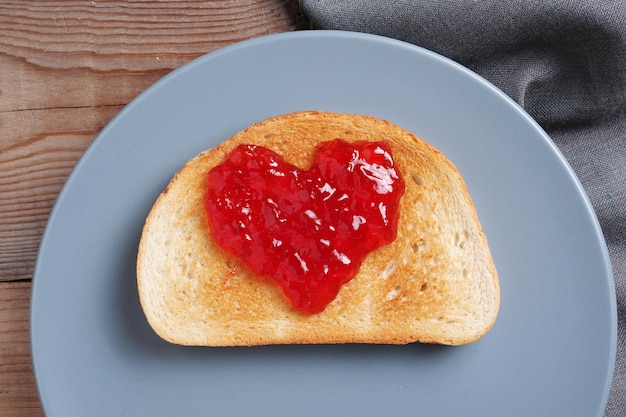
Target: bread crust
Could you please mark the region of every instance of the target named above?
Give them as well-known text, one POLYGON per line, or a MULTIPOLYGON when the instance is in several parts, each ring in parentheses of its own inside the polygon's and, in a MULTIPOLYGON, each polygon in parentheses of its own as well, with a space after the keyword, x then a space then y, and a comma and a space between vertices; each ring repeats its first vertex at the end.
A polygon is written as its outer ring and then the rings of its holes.
POLYGON ((155 332, 169 342, 183 345, 224 346, 279 344, 363 343, 402 344, 416 342, 456 345, 472 342, 482 337, 494 324, 499 310, 500 294, 497 272, 474 206, 463 179, 453 164, 435 148, 397 125, 369 116, 312 111, 281 115, 254 124, 217 146, 201 153, 184 165, 157 199, 145 222, 137 256, 137 283, 142 309, 155 332), (338 296, 321 314, 309 315, 294 310, 275 282, 252 274, 242 261, 224 251, 211 238, 204 209, 207 171, 222 162, 230 151, 240 144, 257 144, 276 151, 288 162, 306 170, 310 165, 317 144, 337 138, 349 141, 388 141, 396 166, 405 180, 406 189, 401 201, 396 241, 370 253, 353 279, 343 286, 338 296))

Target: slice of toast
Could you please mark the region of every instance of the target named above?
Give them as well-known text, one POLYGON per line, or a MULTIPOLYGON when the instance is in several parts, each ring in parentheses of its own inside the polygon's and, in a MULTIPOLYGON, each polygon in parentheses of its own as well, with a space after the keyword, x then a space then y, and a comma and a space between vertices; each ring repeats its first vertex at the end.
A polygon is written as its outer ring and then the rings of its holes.
POLYGON ((499 308, 500 293, 497 273, 474 206, 461 176, 453 164, 431 145, 392 123, 367 116, 319 112, 299 112, 271 118, 249 127, 214 148, 201 153, 186 164, 174 177, 156 201, 145 222, 137 259, 137 279, 140 302, 149 323, 158 335, 169 342, 185 345, 222 346, 276 344, 375 343, 396 344, 419 342, 455 345, 473 342, 483 336, 494 324, 499 308), (406 186, 400 205, 397 237, 393 242, 370 253, 353 279, 342 287, 336 299, 321 313, 310 315, 295 311, 274 281, 254 275, 241 260, 223 250, 211 239, 204 207, 208 170, 222 162, 230 151, 240 144, 262 145, 282 155, 286 161, 305 169, 309 167, 317 144, 337 138, 347 141, 387 141, 406 186))

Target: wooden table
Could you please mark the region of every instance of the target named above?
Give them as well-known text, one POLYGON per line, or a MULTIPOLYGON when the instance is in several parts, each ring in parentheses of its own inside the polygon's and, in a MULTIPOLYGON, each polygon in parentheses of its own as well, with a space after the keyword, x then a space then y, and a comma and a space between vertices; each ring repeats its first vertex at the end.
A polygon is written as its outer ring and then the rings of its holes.
POLYGON ((42 416, 32 371, 29 338, 29 298, 34 266, 40 241, 51 209, 67 177, 86 148, 105 125, 134 97, 170 71, 201 55, 235 42, 272 33, 302 29, 307 25, 294 0, 174 1, 43 1, 1 0, 0 5, 0 416, 42 416))

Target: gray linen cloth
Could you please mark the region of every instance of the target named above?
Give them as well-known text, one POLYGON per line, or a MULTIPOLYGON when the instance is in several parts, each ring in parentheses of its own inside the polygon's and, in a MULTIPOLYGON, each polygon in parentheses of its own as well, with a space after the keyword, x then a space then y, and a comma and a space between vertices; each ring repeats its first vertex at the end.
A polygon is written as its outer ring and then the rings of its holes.
POLYGON ((605 417, 626 417, 626 69, 626 2, 622 0, 505 0, 412 0, 300 0, 301 9, 308 17, 314 28, 349 30, 376 34, 399 39, 424 47, 448 57, 473 70, 501 89, 519 104, 543 127, 560 149, 575 171, 589 196, 602 228, 608 247, 613 269, 617 295, 619 325, 617 357, 613 382, 605 417))

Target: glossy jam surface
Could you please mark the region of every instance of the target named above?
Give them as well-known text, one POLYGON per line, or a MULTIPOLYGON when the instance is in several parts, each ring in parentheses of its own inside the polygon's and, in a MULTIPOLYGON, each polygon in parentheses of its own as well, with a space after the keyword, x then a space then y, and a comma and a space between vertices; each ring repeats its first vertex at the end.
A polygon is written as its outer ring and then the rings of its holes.
POLYGON ((212 236, 222 248, 242 259, 255 273, 275 279, 295 309, 311 314, 321 312, 338 294, 340 287, 356 275, 362 262, 369 252, 395 240, 399 202, 404 190, 404 182, 396 168, 389 147, 383 142, 364 142, 348 143, 340 139, 319 144, 311 169, 303 170, 288 163, 278 154, 261 146, 243 145, 236 148, 222 164, 208 172, 208 191, 205 204, 212 236))

